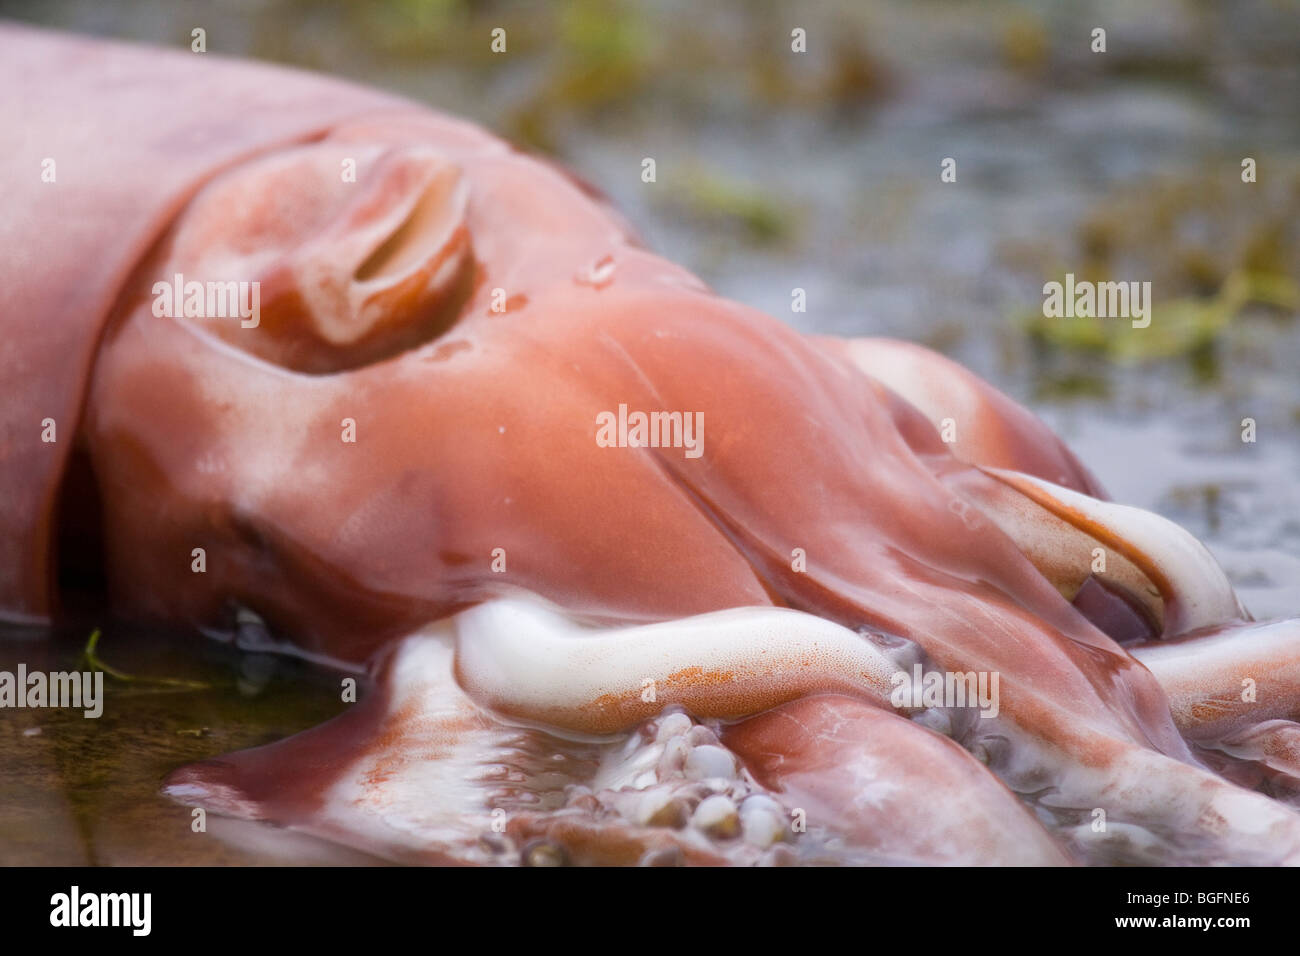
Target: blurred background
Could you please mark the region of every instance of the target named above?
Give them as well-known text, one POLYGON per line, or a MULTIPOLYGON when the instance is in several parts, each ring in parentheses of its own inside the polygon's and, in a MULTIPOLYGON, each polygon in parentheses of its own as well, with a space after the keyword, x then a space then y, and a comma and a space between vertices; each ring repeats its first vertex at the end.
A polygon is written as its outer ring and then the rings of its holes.
MULTIPOLYGON (((846 335, 890 335, 921 342, 956 358, 1049 419, 1119 500, 1157 510, 1206 539, 1257 617, 1300 615, 1300 4, 1291 0, 1019 0, 709 0, 559 0, 526 4, 479 0, 0 0, 0 16, 86 33, 188 49, 193 28, 206 29, 208 54, 254 57, 349 77, 472 119, 524 148, 556 157, 611 197, 654 249, 693 270, 718 291, 807 330, 846 335), (1042 286, 1071 272, 1081 279, 1151 281, 1154 304, 1150 328, 1135 331, 1126 320, 1044 319, 1042 286), (641 158, 656 158, 657 183, 641 183, 641 158), (495 27, 507 30, 507 53, 489 49, 495 27), (940 162, 957 162, 957 182, 940 182, 940 162), (1241 442, 1243 418, 1257 421, 1257 442, 1241 442), (807 53, 791 52, 793 29, 806 30, 807 53), (790 310, 794 288, 807 290, 807 312, 790 310), (1241 182, 1245 157, 1256 160, 1257 183, 1241 182), (1106 30, 1106 53, 1091 51, 1095 27, 1106 30)), ((239 739, 209 742, 198 749, 214 754, 311 723, 293 707, 239 739)), ((154 749, 149 767, 175 765, 182 753, 154 749)))

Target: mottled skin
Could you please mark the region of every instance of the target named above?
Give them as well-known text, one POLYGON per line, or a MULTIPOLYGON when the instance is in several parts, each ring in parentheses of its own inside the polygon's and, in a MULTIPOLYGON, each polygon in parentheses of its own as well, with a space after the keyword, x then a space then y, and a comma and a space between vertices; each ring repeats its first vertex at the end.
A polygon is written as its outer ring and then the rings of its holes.
MULTIPOLYGON (((985 467, 1024 473, 1100 500, 1100 486, 1030 413, 947 360, 905 343, 811 339, 756 311, 714 296, 686 271, 640 248, 624 224, 576 181, 472 127, 403 101, 313 77, 179 53, 135 50, 4 27, 0 109, 6 117, 4 249, 10 251, 0 301, 8 328, 0 368, 9 395, 3 410, 0 612, 35 621, 57 612, 52 583, 61 486, 73 471, 95 489, 111 602, 122 614, 208 628, 230 627, 234 607, 254 609, 278 636, 334 661, 374 664, 382 702, 393 641, 506 590, 528 592, 579 618, 616 625, 671 620, 726 608, 777 605, 916 642, 933 669, 1002 674, 1001 717, 949 731, 998 773, 876 701, 814 695, 728 732, 772 791, 813 785, 828 808, 855 786, 850 751, 931 754, 899 776, 900 786, 931 793, 940 812, 892 818, 905 857, 949 863, 933 836, 956 818, 967 822, 992 860, 1004 826, 1025 828, 1043 863, 1066 857, 1006 791, 1039 792, 1058 774, 1061 806, 1080 811, 1104 802, 1136 825, 1188 832, 1225 800, 1244 801, 1263 832, 1226 823, 1211 840, 1208 858, 1285 859, 1300 852, 1300 817, 1199 767, 1155 678, 1095 623, 1114 618, 1070 604, 1087 573, 1063 577, 980 509, 1007 489, 985 467), (188 278, 262 282, 261 323, 156 316, 153 286, 180 272, 188 278), (595 441, 597 414, 619 407, 704 414, 704 455, 691 459, 675 448, 604 448, 595 441), (792 736, 789 714, 818 727, 853 712, 843 729, 792 736), (988 800, 958 810, 963 776, 988 800), (57 158, 57 183, 39 181, 42 156, 57 158), (41 442, 43 417, 58 420, 59 442, 41 442), (787 746, 796 778, 769 760, 787 746), (958 423, 955 444, 939 439, 942 419, 958 423), (192 549, 205 549, 206 571, 194 573, 192 549), (355 159, 355 183, 339 173, 355 159)), ((330 792, 361 753, 435 762, 468 745, 457 733, 516 733, 481 709, 467 722, 438 724, 445 750, 412 752, 410 728, 366 738, 376 719, 359 712, 314 733, 329 759, 290 742, 275 760, 249 755, 180 775, 183 797, 373 846, 364 824, 323 824, 330 792), (312 793, 286 803, 289 785, 312 793)), ((602 859, 588 823, 530 823, 583 858, 602 859)), ((457 837, 411 836, 436 861, 468 856, 473 823, 463 816, 457 837)), ((880 821, 848 814, 834 826, 879 843, 880 821)), ((370 776, 373 800, 399 786, 370 776)), ((782 701, 756 692, 749 713, 782 701)))

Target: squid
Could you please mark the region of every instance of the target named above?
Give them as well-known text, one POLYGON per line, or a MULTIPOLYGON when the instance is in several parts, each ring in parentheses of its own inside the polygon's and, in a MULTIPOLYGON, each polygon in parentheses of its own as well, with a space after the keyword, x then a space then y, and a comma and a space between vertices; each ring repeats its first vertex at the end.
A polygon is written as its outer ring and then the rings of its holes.
POLYGON ((363 680, 365 693, 336 719, 278 742, 175 769, 162 786, 183 805, 302 833, 394 862, 461 865, 1300 863, 1300 621, 1253 622, 1207 548, 1171 521, 1110 500, 1097 480, 1036 416, 954 362, 905 341, 812 337, 712 292, 690 272, 652 253, 591 186, 470 124, 388 94, 284 68, 0 26, 3 188, 0 379, 0 617, 36 629, 60 619, 60 569, 94 554, 116 615, 196 636, 258 634, 282 650, 363 680))

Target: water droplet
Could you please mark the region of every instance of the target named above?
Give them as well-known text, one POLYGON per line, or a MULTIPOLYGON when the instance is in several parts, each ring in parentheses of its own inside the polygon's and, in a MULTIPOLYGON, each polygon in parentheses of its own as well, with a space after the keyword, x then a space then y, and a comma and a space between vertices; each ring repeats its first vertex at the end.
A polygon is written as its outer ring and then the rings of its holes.
POLYGON ((576 276, 575 281, 580 284, 591 286, 598 289, 609 285, 612 281, 616 267, 616 263, 612 255, 607 254, 594 262, 576 276))

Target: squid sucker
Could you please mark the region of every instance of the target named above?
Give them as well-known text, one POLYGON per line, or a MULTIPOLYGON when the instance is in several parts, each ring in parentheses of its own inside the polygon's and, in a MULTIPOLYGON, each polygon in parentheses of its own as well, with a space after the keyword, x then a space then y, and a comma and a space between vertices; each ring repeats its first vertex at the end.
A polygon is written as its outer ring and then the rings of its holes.
POLYGON ((335 720, 266 746, 175 769, 163 786, 181 804, 290 829, 391 861, 442 864, 1295 864, 1300 852, 1300 620, 1254 623, 1206 547, 1169 520, 1110 500, 1097 480, 1033 414, 949 359, 904 341, 812 337, 712 292, 690 273, 650 252, 593 188, 469 124, 391 95, 287 69, 1 26, 0 280, 0 618, 40 629, 60 620, 59 572, 74 551, 101 556, 108 606, 120 619, 203 635, 254 625, 321 666, 369 676, 364 695, 335 720))

